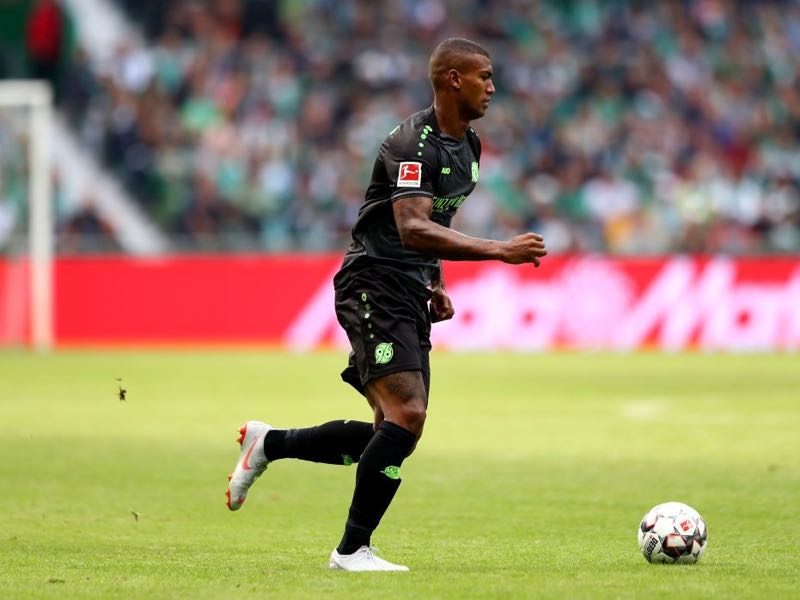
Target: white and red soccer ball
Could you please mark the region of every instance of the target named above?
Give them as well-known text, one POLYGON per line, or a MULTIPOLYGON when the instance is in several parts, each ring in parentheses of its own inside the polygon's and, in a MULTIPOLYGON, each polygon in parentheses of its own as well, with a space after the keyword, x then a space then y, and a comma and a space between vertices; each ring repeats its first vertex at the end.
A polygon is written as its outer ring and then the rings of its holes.
POLYGON ((696 510, 686 504, 678 502, 667 502, 656 506, 646 513, 641 522, 638 532, 639 547, 645 559, 652 563, 695 563, 700 559, 707 545, 707 530, 705 522, 696 510))

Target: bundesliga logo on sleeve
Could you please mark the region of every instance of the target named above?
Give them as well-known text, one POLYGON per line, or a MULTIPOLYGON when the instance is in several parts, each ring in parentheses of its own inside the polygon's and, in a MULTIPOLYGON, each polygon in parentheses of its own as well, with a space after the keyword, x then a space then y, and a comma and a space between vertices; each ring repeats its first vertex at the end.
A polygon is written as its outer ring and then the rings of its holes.
POLYGON ((421 183, 421 162, 400 162, 399 171, 397 183, 397 187, 420 187, 421 183))

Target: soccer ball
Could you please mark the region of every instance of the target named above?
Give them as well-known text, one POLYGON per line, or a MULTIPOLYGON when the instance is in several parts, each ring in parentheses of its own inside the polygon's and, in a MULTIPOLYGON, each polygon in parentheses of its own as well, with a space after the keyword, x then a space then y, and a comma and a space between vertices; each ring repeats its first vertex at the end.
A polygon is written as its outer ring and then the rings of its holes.
POLYGON ((696 510, 685 504, 678 502, 668 502, 656 506, 646 513, 641 522, 638 532, 638 541, 640 549, 645 559, 652 563, 695 563, 700 559, 707 545, 707 529, 704 521, 696 510))

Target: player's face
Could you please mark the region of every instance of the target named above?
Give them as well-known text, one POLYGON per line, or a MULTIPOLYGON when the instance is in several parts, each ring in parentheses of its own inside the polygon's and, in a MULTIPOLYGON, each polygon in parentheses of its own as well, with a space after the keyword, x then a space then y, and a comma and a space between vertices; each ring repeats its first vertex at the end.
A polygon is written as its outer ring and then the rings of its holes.
POLYGON ((475 54, 466 69, 461 73, 462 77, 461 95, 463 102, 462 107, 468 120, 480 118, 485 114, 495 89, 492 79, 493 71, 491 60, 483 55, 475 54))

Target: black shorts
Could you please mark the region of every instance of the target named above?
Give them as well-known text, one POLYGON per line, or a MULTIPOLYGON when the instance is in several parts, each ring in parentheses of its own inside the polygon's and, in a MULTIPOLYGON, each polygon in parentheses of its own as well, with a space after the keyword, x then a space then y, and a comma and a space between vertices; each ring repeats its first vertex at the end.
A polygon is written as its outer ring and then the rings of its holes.
POLYGON ((390 270, 372 267, 353 274, 340 273, 334 281, 335 289, 335 308, 338 321, 347 333, 352 348, 348 366, 341 374, 343 380, 363 394, 367 382, 392 373, 406 371, 421 371, 427 393, 430 385, 429 353, 431 349, 430 336, 431 323, 428 305, 431 292, 404 275, 390 270))

